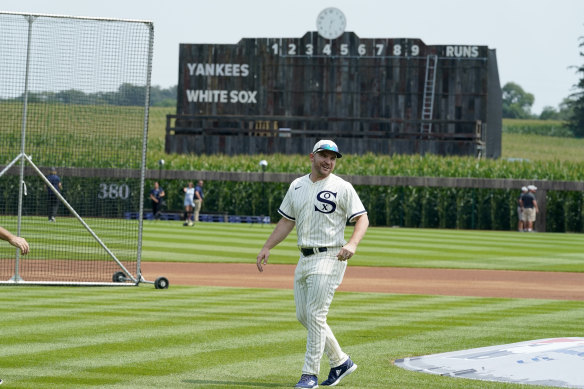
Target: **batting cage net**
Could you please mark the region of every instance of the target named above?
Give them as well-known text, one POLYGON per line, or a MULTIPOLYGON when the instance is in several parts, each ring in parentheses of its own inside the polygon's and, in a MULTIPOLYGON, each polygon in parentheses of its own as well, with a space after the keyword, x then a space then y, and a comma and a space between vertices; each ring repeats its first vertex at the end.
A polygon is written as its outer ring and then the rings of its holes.
POLYGON ((0 13, 0 225, 26 239, 30 245, 30 253, 24 256, 15 248, 6 244, 0 245, 0 282, 11 284, 86 284, 137 285, 141 280, 140 265, 146 145, 153 38, 152 22, 6 13, 0 13), (141 172, 130 177, 125 171, 141 172), (129 214, 140 215, 132 219, 129 214))

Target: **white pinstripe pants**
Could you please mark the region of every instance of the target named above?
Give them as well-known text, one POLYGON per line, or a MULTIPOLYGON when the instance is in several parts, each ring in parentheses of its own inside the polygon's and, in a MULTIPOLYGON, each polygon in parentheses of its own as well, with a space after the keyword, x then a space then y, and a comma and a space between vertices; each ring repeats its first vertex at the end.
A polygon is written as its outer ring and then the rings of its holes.
POLYGON ((331 367, 336 367, 343 363, 348 357, 342 350, 326 321, 329 308, 334 296, 335 291, 342 281, 347 265, 347 261, 339 261, 335 256, 340 248, 331 248, 326 252, 314 254, 307 257, 301 256, 295 271, 294 294, 297 318, 308 331, 305 359, 302 374, 311 374, 318 375, 320 368, 320 362, 324 352, 329 359, 331 367))

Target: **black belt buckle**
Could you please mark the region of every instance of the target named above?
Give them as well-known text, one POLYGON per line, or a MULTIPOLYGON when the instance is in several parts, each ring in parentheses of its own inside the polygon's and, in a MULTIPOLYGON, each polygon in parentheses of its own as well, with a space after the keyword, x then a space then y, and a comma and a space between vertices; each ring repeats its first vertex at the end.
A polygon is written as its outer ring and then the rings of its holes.
POLYGON ((318 252, 326 252, 328 248, 324 247, 319 247, 317 248, 301 248, 300 250, 305 257, 312 255, 318 252))

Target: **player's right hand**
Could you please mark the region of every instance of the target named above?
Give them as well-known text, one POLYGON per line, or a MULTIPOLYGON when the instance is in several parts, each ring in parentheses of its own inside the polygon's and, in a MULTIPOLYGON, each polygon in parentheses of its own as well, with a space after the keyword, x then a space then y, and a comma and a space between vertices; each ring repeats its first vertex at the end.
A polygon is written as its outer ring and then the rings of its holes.
POLYGON ((27 241, 23 238, 14 236, 9 242, 11 244, 15 247, 19 248, 20 249, 22 254, 25 255, 29 252, 29 245, 27 241))

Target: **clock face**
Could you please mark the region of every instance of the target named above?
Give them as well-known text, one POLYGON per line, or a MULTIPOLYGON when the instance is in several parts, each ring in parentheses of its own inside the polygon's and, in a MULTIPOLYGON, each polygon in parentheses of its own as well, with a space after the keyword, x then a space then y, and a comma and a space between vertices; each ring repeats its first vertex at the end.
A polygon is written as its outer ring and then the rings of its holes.
POLYGON ((344 33, 346 25, 346 19, 343 13, 339 9, 332 7, 327 8, 320 12, 317 18, 317 28, 318 32, 323 38, 328 39, 336 39, 344 33))

